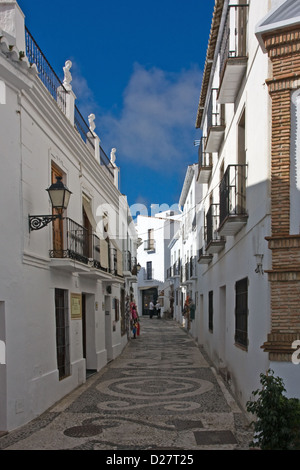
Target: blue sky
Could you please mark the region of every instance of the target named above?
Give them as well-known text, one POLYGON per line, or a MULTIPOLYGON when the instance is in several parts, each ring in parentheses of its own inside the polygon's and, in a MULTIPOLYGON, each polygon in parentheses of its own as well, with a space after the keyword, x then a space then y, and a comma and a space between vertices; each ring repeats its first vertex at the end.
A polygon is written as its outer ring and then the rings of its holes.
POLYGON ((26 25, 58 76, 63 80, 63 67, 66 60, 71 60, 73 64, 71 69, 73 90, 77 98, 77 105, 86 120, 89 114, 95 114, 96 132, 101 140, 102 147, 109 157, 111 148, 116 147, 116 162, 121 171, 120 191, 127 195, 130 207, 139 202, 147 207, 150 215, 150 205, 171 205, 178 203, 187 165, 197 162, 197 149, 193 141, 200 138, 200 131, 195 129, 195 124, 203 71, 214 5, 214 0, 114 0, 110 2, 102 0, 81 1, 77 0, 53 0, 46 2, 39 0, 17 0, 24 14, 26 25))

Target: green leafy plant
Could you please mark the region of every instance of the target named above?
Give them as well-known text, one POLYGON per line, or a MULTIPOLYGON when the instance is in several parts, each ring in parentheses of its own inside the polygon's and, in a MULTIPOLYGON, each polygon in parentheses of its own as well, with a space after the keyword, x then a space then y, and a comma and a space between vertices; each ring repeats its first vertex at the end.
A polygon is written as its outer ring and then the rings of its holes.
POLYGON ((263 450, 287 450, 300 449, 300 400, 293 398, 288 399, 284 394, 285 390, 284 384, 281 378, 274 376, 273 370, 268 370, 266 374, 260 374, 262 388, 253 392, 253 396, 258 398, 247 402, 246 406, 248 412, 256 415, 256 420, 252 423, 254 426, 254 438, 250 446, 258 447, 263 450))

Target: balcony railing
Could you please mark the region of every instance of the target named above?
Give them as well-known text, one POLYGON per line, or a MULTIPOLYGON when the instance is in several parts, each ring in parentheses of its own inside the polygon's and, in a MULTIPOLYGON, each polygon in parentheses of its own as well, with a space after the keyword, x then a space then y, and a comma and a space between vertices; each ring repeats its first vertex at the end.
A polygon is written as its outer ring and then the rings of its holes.
POLYGON ((123 267, 124 271, 132 272, 132 259, 130 251, 125 251, 123 257, 123 267))
POLYGON ((214 152, 218 152, 221 143, 224 137, 225 127, 225 121, 223 105, 219 104, 217 101, 218 89, 212 87, 211 94, 208 106, 207 115, 207 137, 206 141, 205 152, 211 153, 214 152))
POLYGON ((66 96, 67 92, 64 87, 62 83, 58 77, 43 53, 37 44, 35 40, 27 28, 25 27, 26 54, 29 62, 36 65, 39 75, 40 79, 57 103, 64 113, 66 110, 66 96))
POLYGON ((137 259, 136 257, 132 257, 131 260, 131 267, 132 265, 131 273, 136 276, 138 273, 138 266, 137 259))
POLYGON ((137 275, 137 258, 132 256, 130 251, 127 251, 123 252, 123 269, 125 272, 129 272, 134 275, 137 275))
POLYGON ((190 262, 189 260, 181 266, 181 270, 180 281, 184 284, 189 282, 190 278, 190 262))
POLYGON ((74 122, 74 126, 75 128, 79 133, 82 139, 85 143, 88 143, 94 150, 94 139, 92 135, 88 125, 83 117, 80 112, 77 106, 75 106, 74 122))
POLYGON ((246 201, 246 176, 247 164, 238 164, 236 165, 229 165, 224 175, 220 184, 220 220, 219 235, 233 235, 247 222, 246 201), (228 221, 230 224, 225 225, 228 221))
POLYGON ((198 263, 201 264, 209 264, 212 260, 213 256, 211 254, 207 254, 204 249, 204 247, 202 247, 202 248, 198 250, 198 263))
POLYGON ((224 237, 220 236, 218 232, 218 229, 220 225, 220 204, 212 204, 209 209, 206 215, 206 252, 210 254, 212 253, 216 253, 222 249, 225 245, 225 241, 224 237))
POLYGON ((75 260, 100 270, 113 273, 115 272, 115 264, 110 265, 112 268, 102 266, 101 261, 101 244, 98 236, 90 232, 83 226, 69 218, 63 218, 62 223, 62 230, 53 231, 53 246, 56 247, 49 251, 50 258, 62 258, 75 260))
POLYGON ((212 156, 210 153, 206 152, 205 151, 207 137, 202 137, 200 141, 200 143, 198 153, 198 157, 199 175, 198 179, 200 183, 208 183, 211 174, 212 168, 212 156))
MULTIPOLYGON (((39 47, 28 29, 25 26, 26 54, 29 62, 36 65, 40 79, 63 112, 66 113, 66 96, 68 92, 39 47)), ((77 106, 75 106, 74 115, 74 126, 85 143, 93 150, 95 150, 94 138, 87 123, 81 114, 77 106)), ((104 166, 107 170, 109 175, 114 179, 114 174, 112 164, 100 145, 100 164, 104 166)))
POLYGON ((63 218, 63 231, 53 231, 53 244, 56 248, 50 251, 50 258, 69 258, 88 264, 89 258, 89 241, 88 230, 71 219, 69 218, 63 218))
POLYGON ((155 249, 155 240, 153 239, 146 239, 148 240, 144 240, 144 250, 147 251, 154 251, 155 249))
POLYGON ((192 256, 190 259, 189 264, 189 278, 190 280, 198 278, 197 277, 197 268, 196 257, 192 256))
POLYGON ((100 240, 98 236, 94 234, 92 234, 92 250, 93 266, 98 269, 104 269, 101 265, 101 257, 100 259, 101 253, 100 244, 100 240))
POLYGON ((167 269, 167 277, 168 279, 176 277, 180 277, 181 275, 181 262, 179 258, 172 266, 167 269))
POLYGON ((221 107, 217 102, 217 99, 218 89, 214 88, 211 91, 210 101, 209 101, 207 117, 207 128, 210 129, 211 127, 224 126, 225 120, 224 122, 224 118, 221 107))
POLYGON ((225 65, 228 58, 239 58, 247 56, 246 42, 247 38, 247 27, 248 9, 248 5, 229 5, 220 49, 220 75, 223 75, 225 65))
POLYGON ((248 9, 248 5, 229 5, 220 48, 220 87, 218 99, 219 103, 227 103, 234 102, 240 87, 241 81, 246 71, 247 65, 247 31, 248 9))
POLYGON ((179 258, 173 265, 173 275, 174 277, 178 277, 180 276, 181 268, 181 261, 179 258))
POLYGON ((118 270, 116 269, 118 268, 117 263, 117 250, 115 247, 109 246, 109 255, 110 253, 109 260, 109 265, 110 271, 113 275, 117 275, 118 270))

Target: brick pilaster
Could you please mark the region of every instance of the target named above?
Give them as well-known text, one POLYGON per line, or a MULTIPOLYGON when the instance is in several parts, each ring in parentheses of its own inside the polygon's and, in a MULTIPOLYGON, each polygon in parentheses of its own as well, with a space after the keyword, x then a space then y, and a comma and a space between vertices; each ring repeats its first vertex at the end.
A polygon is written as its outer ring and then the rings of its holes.
POLYGON ((271 289, 271 331, 262 347, 269 355, 270 360, 279 361, 291 361, 291 355, 294 351, 291 346, 295 339, 300 339, 300 235, 293 235, 289 234, 290 222, 290 153, 291 131, 291 92, 300 87, 300 27, 296 29, 287 29, 287 31, 274 32, 264 38, 266 48, 273 67, 273 77, 266 81, 272 101, 272 133, 271 156, 271 236, 266 238, 272 253, 272 268, 268 273, 271 289))

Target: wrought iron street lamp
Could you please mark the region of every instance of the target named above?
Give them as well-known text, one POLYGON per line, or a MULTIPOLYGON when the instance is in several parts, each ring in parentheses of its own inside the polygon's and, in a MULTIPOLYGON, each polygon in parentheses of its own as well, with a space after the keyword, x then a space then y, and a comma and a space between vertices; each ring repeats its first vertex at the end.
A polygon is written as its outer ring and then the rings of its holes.
POLYGON ((62 211, 66 209, 68 205, 71 193, 71 191, 63 184, 61 176, 56 176, 57 181, 54 183, 47 189, 52 206, 52 208, 58 211, 58 214, 48 215, 35 215, 33 216, 29 215, 29 230, 38 230, 44 227, 54 220, 62 218, 62 211))

